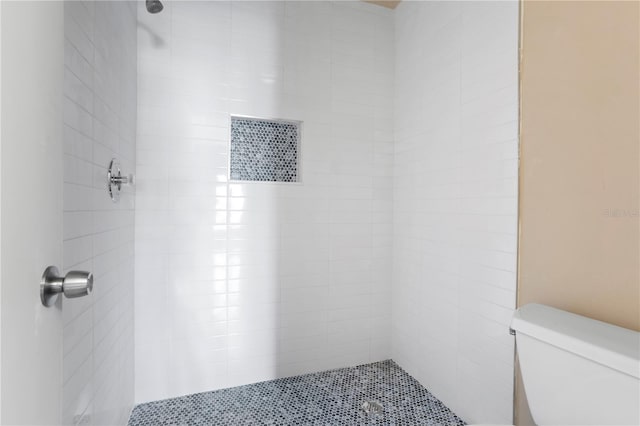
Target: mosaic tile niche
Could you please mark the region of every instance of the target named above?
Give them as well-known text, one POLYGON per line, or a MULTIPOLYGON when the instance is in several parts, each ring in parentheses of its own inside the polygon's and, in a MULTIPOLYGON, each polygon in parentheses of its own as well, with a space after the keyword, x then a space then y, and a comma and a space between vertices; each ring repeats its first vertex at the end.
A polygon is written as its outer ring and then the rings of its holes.
POLYGON ((299 169, 300 131, 301 122, 282 120, 271 120, 231 116, 230 158, 230 180, 235 181, 295 182, 299 182, 299 169))

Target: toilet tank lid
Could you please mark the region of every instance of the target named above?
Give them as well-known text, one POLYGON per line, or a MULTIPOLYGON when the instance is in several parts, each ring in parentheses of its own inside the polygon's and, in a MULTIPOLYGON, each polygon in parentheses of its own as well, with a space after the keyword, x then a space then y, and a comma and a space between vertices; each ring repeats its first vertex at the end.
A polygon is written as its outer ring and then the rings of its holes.
POLYGON ((624 328, 540 304, 528 304, 517 309, 512 320, 511 327, 515 331, 529 336, 627 374, 640 379, 640 333, 624 328))

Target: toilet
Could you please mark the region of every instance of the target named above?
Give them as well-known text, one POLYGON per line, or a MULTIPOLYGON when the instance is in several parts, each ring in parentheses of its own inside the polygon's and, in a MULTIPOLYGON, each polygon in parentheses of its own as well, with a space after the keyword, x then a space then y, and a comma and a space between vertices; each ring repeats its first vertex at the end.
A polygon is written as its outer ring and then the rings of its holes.
POLYGON ((518 309, 515 313, 510 327, 515 331, 517 348, 524 388, 532 416, 537 425, 640 425, 640 333, 539 304, 528 304, 518 309))

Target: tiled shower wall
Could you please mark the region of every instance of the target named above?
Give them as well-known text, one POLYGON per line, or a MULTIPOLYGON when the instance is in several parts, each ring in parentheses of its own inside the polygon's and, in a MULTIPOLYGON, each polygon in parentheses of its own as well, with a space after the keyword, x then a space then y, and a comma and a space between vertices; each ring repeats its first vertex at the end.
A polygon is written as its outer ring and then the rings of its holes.
POLYGON ((136 212, 136 287, 135 302, 136 354, 136 402, 141 402, 274 378, 385 359, 390 357, 393 133, 393 12, 362 2, 182 2, 165 2, 164 12, 150 16, 139 1, 138 121, 136 212), (285 184, 228 182, 229 114, 303 120, 301 183, 285 184))
POLYGON ((465 420, 472 423, 511 423, 514 341, 509 334, 509 322, 515 306, 517 229, 518 109, 518 2, 402 2, 396 10, 395 25, 395 132, 393 310, 393 359, 397 362, 465 420))
POLYGON ((62 300, 64 328, 62 410, 64 424, 125 424, 134 401, 134 332, 133 328, 134 230, 134 190, 126 187, 119 204, 113 203, 107 194, 106 179, 107 168, 112 157, 118 157, 125 173, 135 173, 136 106, 137 102, 136 75, 136 4, 131 2, 93 1, 65 1, 64 142, 64 217, 63 272, 74 269, 93 271, 94 275, 94 292, 88 297, 62 300))

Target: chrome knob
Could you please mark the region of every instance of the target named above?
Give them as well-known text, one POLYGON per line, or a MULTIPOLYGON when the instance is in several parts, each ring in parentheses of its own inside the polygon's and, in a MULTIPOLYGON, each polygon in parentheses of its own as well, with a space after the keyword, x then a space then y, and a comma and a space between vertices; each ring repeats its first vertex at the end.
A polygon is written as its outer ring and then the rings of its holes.
POLYGON ((90 272, 84 271, 69 271, 66 275, 63 281, 63 292, 65 297, 70 298, 75 298, 85 296, 91 293, 93 285, 93 276, 90 272))
POLYGON ((82 271, 69 271, 64 278, 59 275, 59 270, 54 266, 48 266, 45 270, 42 276, 40 289, 41 301, 44 306, 52 306, 56 301, 61 292, 68 298, 75 298, 85 296, 90 294, 93 288, 93 276, 90 272, 82 271))
POLYGON ((107 187, 111 198, 113 202, 118 202, 120 197, 120 191, 122 190, 122 186, 134 185, 134 176, 131 174, 123 176, 121 171, 119 162, 114 158, 113 158, 110 163, 107 174, 107 187))

